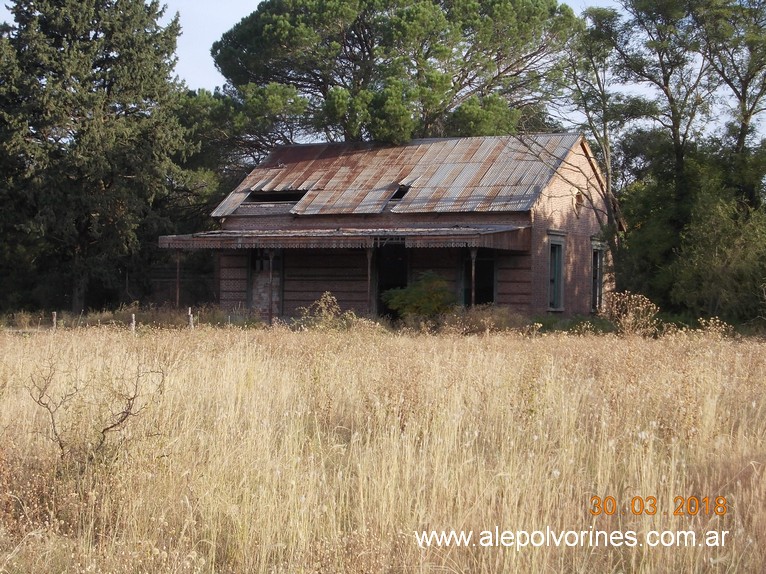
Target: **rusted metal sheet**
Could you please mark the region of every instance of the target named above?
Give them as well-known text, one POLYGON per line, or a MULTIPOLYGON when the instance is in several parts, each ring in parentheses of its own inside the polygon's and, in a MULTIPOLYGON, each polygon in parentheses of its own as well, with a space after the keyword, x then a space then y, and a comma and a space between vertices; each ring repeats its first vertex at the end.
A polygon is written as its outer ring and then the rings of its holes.
MULTIPOLYGON (((549 182, 557 165, 553 157, 560 163, 569 151, 579 141, 579 136, 572 134, 537 135, 532 142, 522 141, 514 137, 498 138, 471 138, 459 141, 467 148, 473 144, 474 152, 469 161, 450 164, 453 157, 447 156, 445 160, 448 166, 462 168, 459 175, 442 165, 440 170, 432 174, 424 187, 414 186, 404 199, 391 210, 396 213, 425 213, 501 211, 526 211, 530 209, 539 195, 540 190, 549 182)), ((457 154, 458 150, 453 150, 453 156, 457 154)))
POLYGON ((255 174, 253 171, 247 178, 218 205, 211 215, 214 217, 221 217, 229 215, 234 212, 237 208, 247 197, 250 193, 253 180, 262 180, 262 174, 255 174))
POLYGON ((362 228, 342 227, 331 229, 318 229, 214 231, 186 235, 160 236, 160 247, 180 249, 235 249, 280 248, 371 248, 387 243, 403 243, 407 247, 483 247, 508 250, 529 249, 528 227, 509 225, 471 225, 469 226, 429 227, 412 226, 385 228, 362 228))
POLYGON ((487 211, 528 211, 566 155, 582 138, 576 134, 535 134, 537 135, 416 140, 398 147, 380 146, 369 143, 313 144, 279 147, 235 189, 213 212, 214 217, 230 215, 244 202, 251 191, 307 191, 292 209, 292 213, 300 215, 351 214, 372 214, 382 212, 400 185, 411 185, 409 191, 391 210, 396 213, 487 211))

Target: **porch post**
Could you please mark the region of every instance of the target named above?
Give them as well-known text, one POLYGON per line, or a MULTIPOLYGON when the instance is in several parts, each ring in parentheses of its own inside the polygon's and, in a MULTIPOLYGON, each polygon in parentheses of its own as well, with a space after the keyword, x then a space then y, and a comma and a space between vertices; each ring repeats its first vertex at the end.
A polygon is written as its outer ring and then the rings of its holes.
POLYGON ((273 248, 268 250, 269 262, 269 283, 268 314, 268 320, 270 326, 273 322, 273 268, 274 252, 273 248))
POLYGON ((369 247, 366 249, 367 259, 367 314, 371 316, 373 311, 372 298, 372 270, 373 248, 369 247))
POLYGON ((475 306, 476 296, 475 289, 476 291, 476 261, 478 249, 477 247, 470 248, 471 264, 471 299, 470 306, 473 307, 475 306))

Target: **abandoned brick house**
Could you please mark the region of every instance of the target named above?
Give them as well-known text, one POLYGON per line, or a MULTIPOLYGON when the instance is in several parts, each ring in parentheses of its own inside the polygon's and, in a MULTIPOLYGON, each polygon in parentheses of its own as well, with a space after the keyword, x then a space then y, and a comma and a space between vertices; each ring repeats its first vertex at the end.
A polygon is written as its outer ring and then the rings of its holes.
POLYGON ((465 305, 495 303, 528 315, 547 313, 587 314, 600 306, 604 281, 605 246, 598 240, 604 215, 603 182, 587 143, 579 134, 539 134, 516 136, 416 140, 398 147, 363 143, 328 143, 285 146, 274 150, 211 214, 220 220, 221 230, 160 237, 160 247, 183 250, 206 249, 218 252, 220 305, 226 308, 246 308, 259 312, 265 318, 294 316, 329 290, 343 307, 365 314, 383 314, 386 310, 380 295, 388 289, 405 286, 427 269, 443 276, 453 286, 456 301, 465 305))

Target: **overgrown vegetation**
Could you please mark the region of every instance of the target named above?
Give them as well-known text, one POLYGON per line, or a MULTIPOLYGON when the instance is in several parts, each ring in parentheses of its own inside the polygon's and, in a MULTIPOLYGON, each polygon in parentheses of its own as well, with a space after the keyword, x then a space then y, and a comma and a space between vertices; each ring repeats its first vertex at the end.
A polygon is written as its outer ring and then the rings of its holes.
MULTIPOLYGON (((180 309, 170 306, 141 306, 133 304, 121 306, 114 310, 91 311, 87 313, 75 314, 65 311, 55 312, 56 327, 65 329, 98 326, 118 326, 131 327, 134 323, 137 328, 155 327, 166 328, 175 328, 201 325, 216 326, 260 327, 266 325, 257 312, 246 309, 225 310, 215 305, 191 307, 180 309)), ((38 312, 34 313, 22 310, 0 316, 0 326, 24 331, 49 329, 53 328, 54 316, 53 312, 38 312)))
POLYGON ((162 391, 164 384, 164 374, 160 371, 148 371, 140 365, 125 365, 117 374, 109 368, 85 377, 76 370, 62 372, 62 358, 53 358, 47 364, 41 365, 31 374, 26 388, 32 401, 44 412, 48 422, 49 438, 58 447, 60 463, 65 468, 75 468, 80 473, 87 472, 90 466, 109 466, 114 463, 124 445, 131 435, 128 431, 132 424, 132 420, 146 410, 162 391))
POLYGON ((399 316, 408 321, 425 320, 432 319, 446 312, 456 305, 455 295, 449 282, 443 277, 432 271, 425 271, 420 273, 407 287, 391 289, 382 293, 382 299, 387 306, 397 312, 399 316))
MULTIPOLYGON (((433 334, 468 335, 510 331, 525 334, 564 332, 576 334, 616 334, 646 337, 657 337, 670 332, 702 330, 733 335, 739 330, 719 317, 704 317, 691 321, 662 314, 658 306, 642 295, 628 292, 610 293, 605 298, 602 311, 596 315, 567 317, 551 315, 531 317, 522 315, 508 307, 491 304, 463 307, 454 304, 454 297, 439 275, 426 273, 411 288, 390 290, 386 299, 395 302, 395 309, 403 315, 394 321, 389 317, 367 317, 341 308, 335 296, 327 291, 316 301, 307 307, 299 309, 299 315, 287 322, 277 319, 274 323, 297 330, 345 331, 359 329, 420 332, 433 334)), ((212 306, 178 309, 171 307, 143 307, 132 305, 120 307, 117 311, 102 311, 76 315, 66 312, 52 314, 21 311, 0 317, 0 327, 25 332, 105 326, 122 327, 138 333, 157 328, 196 328, 200 326, 239 328, 267 328, 267 323, 253 310, 225 310, 212 306)), ((756 317, 749 325, 738 327, 743 333, 756 334, 763 332, 764 323, 756 317)))
POLYGON ((143 329, 136 334, 115 326, 26 333, 0 330, 0 393, 0 571, 7 573, 151 572, 155 574, 313 571, 347 573, 445 569, 481 573, 504 571, 690 572, 757 571, 766 559, 766 519, 760 510, 766 491, 762 438, 766 430, 766 357, 762 341, 728 338, 715 326, 645 337, 509 331, 468 335, 394 332, 362 326, 343 330, 270 328, 143 329), (628 531, 668 530, 729 531, 725 545, 713 548, 545 547, 514 550, 481 547, 419 548, 413 533, 424 530, 482 530, 499 528, 628 531), (142 410, 107 437, 109 457, 80 458, 126 404, 119 396, 131 396, 137 379, 142 410), (676 496, 726 497, 727 513, 673 516, 676 496), (55 412, 60 435, 79 447, 63 455, 47 410, 29 394, 38 385, 62 407, 55 412), (594 517, 587 511, 592 496, 613 496, 625 514, 594 517), (657 497, 658 515, 632 515, 628 508, 633 497, 657 497), (76 387, 75 399, 60 402, 76 387))
POLYGON ((342 330, 347 331, 353 328, 359 328, 365 325, 371 327, 378 325, 373 321, 359 316, 352 311, 343 311, 334 295, 326 291, 319 299, 306 308, 301 308, 299 317, 291 321, 291 326, 298 330, 342 330))

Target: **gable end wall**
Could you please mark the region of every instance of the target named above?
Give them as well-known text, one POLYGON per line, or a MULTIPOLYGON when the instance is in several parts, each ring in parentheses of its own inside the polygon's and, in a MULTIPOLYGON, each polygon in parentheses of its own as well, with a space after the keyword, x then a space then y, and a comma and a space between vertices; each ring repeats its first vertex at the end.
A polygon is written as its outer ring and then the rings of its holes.
POLYGON ((533 209, 532 264, 532 294, 531 309, 534 314, 548 313, 550 249, 551 238, 555 237, 564 243, 563 288, 563 309, 561 313, 565 315, 585 315, 591 313, 592 279, 592 240, 600 234, 601 226, 592 205, 603 210, 603 200, 597 191, 600 187, 592 167, 582 148, 578 146, 568 156, 560 167, 558 173, 541 195, 533 209), (586 198, 578 214, 575 208, 575 196, 579 190, 592 198, 592 203, 586 198))

